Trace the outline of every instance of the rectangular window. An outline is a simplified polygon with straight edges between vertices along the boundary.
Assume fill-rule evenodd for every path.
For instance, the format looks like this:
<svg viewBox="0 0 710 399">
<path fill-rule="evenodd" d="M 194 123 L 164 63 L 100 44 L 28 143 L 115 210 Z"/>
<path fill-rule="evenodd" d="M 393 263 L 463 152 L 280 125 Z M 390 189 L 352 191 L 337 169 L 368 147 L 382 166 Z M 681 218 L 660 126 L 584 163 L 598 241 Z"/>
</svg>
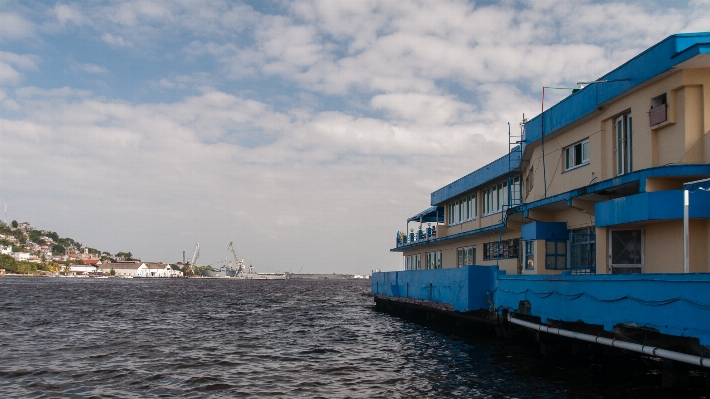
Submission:
<svg viewBox="0 0 710 399">
<path fill-rule="evenodd" d="M 667 108 L 666 93 L 656 97 L 651 100 L 651 109 L 649 113 L 650 123 L 650 127 L 661 123 L 667 121 Z"/>
<path fill-rule="evenodd" d="M 483 190 L 483 214 L 487 215 L 499 212 L 505 207 L 506 209 L 510 206 L 514 205 L 518 205 L 522 203 L 521 181 L 520 176 L 510 177 L 510 186 L 508 180 L 493 185 Z"/>
<path fill-rule="evenodd" d="M 596 237 L 594 227 L 589 227 L 572 231 L 569 236 L 570 243 L 569 254 L 569 268 L 572 273 L 577 274 L 596 274 Z"/>
<path fill-rule="evenodd" d="M 405 270 L 421 270 L 421 254 L 417 254 L 413 255 L 410 255 L 405 257 Z"/>
<path fill-rule="evenodd" d="M 616 153 L 616 169 L 617 175 L 627 174 L 633 171 L 632 130 L 632 118 L 631 114 L 627 114 L 621 116 L 616 119 L 615 127 L 616 143 L 615 149 Z"/>
<path fill-rule="evenodd" d="M 425 262 L 425 269 L 430 270 L 437 269 L 441 269 L 441 257 L 442 251 L 435 251 L 433 252 L 427 252 Z"/>
<path fill-rule="evenodd" d="M 514 206 L 522 204 L 522 193 L 521 176 L 516 176 L 511 178 L 510 193 L 510 200 L 509 205 Z"/>
<path fill-rule="evenodd" d="M 525 253 L 524 264 L 525 270 L 534 270 L 534 241 L 525 241 Z"/>
<path fill-rule="evenodd" d="M 476 253 L 475 246 L 470 246 L 466 247 L 461 247 L 457 249 L 457 260 L 458 258 L 457 266 L 459 267 L 463 266 L 467 266 L 475 264 Z"/>
<path fill-rule="evenodd" d="M 569 147 L 565 148 L 565 170 L 569 170 L 585 165 L 589 164 L 589 140 L 586 140 L 579 143 L 573 145 Z"/>
<path fill-rule="evenodd" d="M 476 202 L 476 194 L 473 194 L 448 204 L 449 210 L 449 225 L 453 225 L 475 219 L 477 217 Z"/>
<path fill-rule="evenodd" d="M 545 259 L 545 268 L 551 270 L 563 270 L 567 269 L 566 257 L 566 253 L 567 241 L 546 241 L 545 244 L 546 248 Z"/>
<path fill-rule="evenodd" d="M 519 239 L 515 239 L 503 240 L 499 242 L 497 241 L 484 244 L 484 250 L 483 260 L 494 260 L 499 259 L 500 254 L 500 259 L 517 258 L 519 250 Z M 500 252 L 499 249 L 499 243 L 500 245 Z"/>
<path fill-rule="evenodd" d="M 619 274 L 642 273 L 644 265 L 643 258 L 643 229 L 619 229 L 610 231 L 609 238 L 609 253 L 611 262 L 611 274 Z"/>
</svg>

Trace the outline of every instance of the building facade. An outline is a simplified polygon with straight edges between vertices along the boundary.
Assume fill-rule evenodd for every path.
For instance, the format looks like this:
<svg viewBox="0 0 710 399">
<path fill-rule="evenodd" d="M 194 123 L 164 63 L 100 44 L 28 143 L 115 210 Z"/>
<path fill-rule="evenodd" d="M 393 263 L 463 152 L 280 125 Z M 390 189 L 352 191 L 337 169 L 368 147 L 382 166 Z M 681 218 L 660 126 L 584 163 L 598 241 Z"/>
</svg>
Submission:
<svg viewBox="0 0 710 399">
<path fill-rule="evenodd" d="M 404 270 L 419 270 L 460 267 L 470 265 L 497 266 L 509 274 L 560 274 L 565 272 L 591 274 L 682 273 L 686 264 L 689 272 L 710 272 L 710 192 L 686 184 L 710 178 L 710 32 L 670 36 L 602 77 L 573 92 L 565 99 L 531 120 L 523 121 L 521 132 L 510 139 L 511 149 L 507 155 L 432 193 L 430 208 L 408 219 L 408 231 L 397 234 L 396 247 L 391 250 L 403 253 Z M 684 227 L 685 195 L 688 199 L 688 228 Z"/>
</svg>

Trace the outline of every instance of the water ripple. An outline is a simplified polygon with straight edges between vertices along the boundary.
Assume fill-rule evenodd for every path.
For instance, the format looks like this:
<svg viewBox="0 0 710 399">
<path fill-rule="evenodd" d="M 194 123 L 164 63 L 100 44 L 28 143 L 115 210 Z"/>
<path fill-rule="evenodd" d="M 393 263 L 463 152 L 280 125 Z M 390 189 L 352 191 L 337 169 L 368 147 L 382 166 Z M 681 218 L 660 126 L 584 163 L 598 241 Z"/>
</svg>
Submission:
<svg viewBox="0 0 710 399">
<path fill-rule="evenodd" d="M 437 397 L 516 398 L 619 397 L 618 392 L 648 398 L 664 397 L 652 386 L 660 384 L 658 377 L 626 370 L 639 368 L 641 360 L 624 360 L 616 367 L 605 364 L 601 367 L 574 363 L 551 364 L 536 353 L 507 342 L 479 337 L 473 340 L 450 335 L 374 311 L 371 298 L 363 295 L 370 287 L 365 281 L 248 281 L 201 279 L 185 280 L 60 279 L 0 278 L 0 391 L 3 397 L 228 397 L 386 398 Z M 620 377 L 600 383 L 611 375 Z"/>
</svg>

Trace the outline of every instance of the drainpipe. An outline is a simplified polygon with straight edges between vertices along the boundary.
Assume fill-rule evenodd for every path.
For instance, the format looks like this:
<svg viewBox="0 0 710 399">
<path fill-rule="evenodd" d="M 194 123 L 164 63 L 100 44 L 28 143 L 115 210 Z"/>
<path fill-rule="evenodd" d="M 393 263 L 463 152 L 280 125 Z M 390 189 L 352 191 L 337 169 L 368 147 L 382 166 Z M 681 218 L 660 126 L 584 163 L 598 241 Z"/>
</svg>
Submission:
<svg viewBox="0 0 710 399">
<path fill-rule="evenodd" d="M 550 327 L 513 318 L 511 314 L 508 314 L 508 321 L 515 324 L 535 330 L 579 340 L 611 346 L 661 358 L 677 361 L 703 367 L 710 368 L 710 359 L 701 357 L 663 349 L 655 347 L 638 344 L 581 333 Z"/>
</svg>

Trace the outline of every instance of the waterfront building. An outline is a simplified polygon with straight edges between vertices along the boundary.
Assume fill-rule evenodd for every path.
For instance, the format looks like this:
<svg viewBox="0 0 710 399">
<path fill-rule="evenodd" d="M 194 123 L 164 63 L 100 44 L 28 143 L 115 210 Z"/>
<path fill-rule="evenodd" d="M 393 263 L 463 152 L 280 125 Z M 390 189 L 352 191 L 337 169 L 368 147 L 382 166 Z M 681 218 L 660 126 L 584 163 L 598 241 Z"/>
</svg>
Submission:
<svg viewBox="0 0 710 399">
<path fill-rule="evenodd" d="M 669 377 L 675 373 L 670 361 L 688 363 L 706 370 L 710 368 L 710 241 L 710 32 L 672 35 L 598 79 L 573 90 L 569 96 L 530 120 L 524 120 L 519 133 L 509 133 L 509 153 L 432 193 L 430 207 L 408 219 L 406 232 L 397 232 L 394 251 L 403 253 L 403 271 L 372 273 L 371 290 L 378 308 L 410 315 L 418 313 L 427 320 L 452 319 L 492 326 L 504 335 L 520 328 L 536 333 L 542 349 L 554 334 L 576 341 L 607 345 L 664 358 Z"/>
<path fill-rule="evenodd" d="M 708 32 L 671 36 L 598 79 L 577 90 L 542 114 L 523 123 L 521 133 L 513 133 L 509 154 L 431 193 L 431 207 L 409 218 L 416 225 L 404 234 L 398 233 L 394 252 L 402 252 L 404 269 L 411 270 L 450 268 L 471 265 L 497 265 L 509 274 L 560 274 L 564 272 L 599 274 L 654 273 L 682 273 L 684 269 L 684 184 L 710 177 L 710 49 Z M 710 197 L 707 191 L 697 190 L 689 193 L 689 272 L 710 272 Z"/>
<path fill-rule="evenodd" d="M 114 270 L 115 276 L 122 277 L 137 277 L 141 271 L 142 272 L 147 271 L 147 267 L 142 262 L 138 261 L 118 261 L 105 263 L 100 267 L 106 275 L 112 270 Z"/>
</svg>

